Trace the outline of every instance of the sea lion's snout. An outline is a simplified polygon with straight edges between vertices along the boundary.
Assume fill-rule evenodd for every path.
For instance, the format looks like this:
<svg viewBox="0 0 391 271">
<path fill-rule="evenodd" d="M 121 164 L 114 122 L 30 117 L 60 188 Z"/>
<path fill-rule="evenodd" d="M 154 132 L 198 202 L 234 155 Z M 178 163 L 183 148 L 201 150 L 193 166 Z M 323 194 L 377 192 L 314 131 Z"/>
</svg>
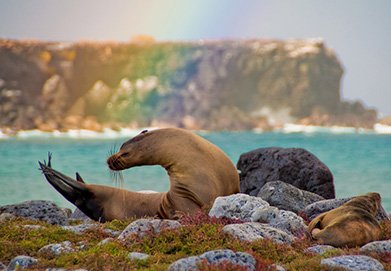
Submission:
<svg viewBox="0 0 391 271">
<path fill-rule="evenodd" d="M 107 164 L 111 171 L 112 170 L 123 170 L 124 168 L 123 164 L 120 159 L 122 158 L 119 155 L 115 154 L 111 156 L 107 159 Z"/>
<path fill-rule="evenodd" d="M 126 159 L 129 155 L 129 153 L 127 152 L 123 152 L 119 151 L 119 152 L 110 156 L 107 160 L 107 164 L 110 169 L 116 171 L 123 170 L 127 168 L 128 168 L 127 163 L 124 159 Z"/>
</svg>

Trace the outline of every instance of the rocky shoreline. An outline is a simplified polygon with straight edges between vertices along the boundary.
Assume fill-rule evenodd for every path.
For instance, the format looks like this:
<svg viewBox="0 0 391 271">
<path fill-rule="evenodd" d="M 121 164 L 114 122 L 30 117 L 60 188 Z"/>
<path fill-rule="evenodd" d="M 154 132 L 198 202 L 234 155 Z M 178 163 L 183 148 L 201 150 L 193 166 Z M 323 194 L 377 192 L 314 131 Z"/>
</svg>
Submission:
<svg viewBox="0 0 391 271">
<path fill-rule="evenodd" d="M 391 252 L 391 222 L 383 210 L 378 216 L 382 222 L 383 232 L 382 240 L 369 243 L 358 249 L 343 249 L 325 245 L 318 245 L 309 239 L 304 217 L 310 217 L 316 209 L 318 213 L 341 204 L 341 200 L 327 200 L 310 204 L 300 216 L 293 212 L 275 207 L 260 198 L 242 194 L 230 196 L 217 198 L 209 213 L 199 212 L 190 216 L 184 215 L 178 220 L 165 220 L 146 218 L 130 221 L 117 221 L 101 224 L 93 221 L 86 217 L 75 219 L 65 211 L 50 202 L 42 201 L 35 201 L 0 207 L 0 232 L 4 235 L 8 231 L 8 237 L 2 238 L 2 245 L 18 238 L 21 243 L 11 245 L 18 248 L 15 252 L 7 251 L 11 247 L 4 247 L 1 256 L 0 270 L 18 270 L 26 268 L 33 270 L 116 270 L 120 269 L 167 270 L 290 270 L 302 265 L 302 270 L 336 270 L 335 267 L 347 268 L 343 270 L 391 270 L 388 256 Z M 34 242 L 35 235 L 45 239 L 35 241 L 46 245 L 32 249 L 22 249 L 31 255 L 11 255 L 21 249 L 23 242 Z M 118 257 L 118 251 L 121 251 L 121 263 L 104 263 L 96 259 L 99 265 L 95 267 L 91 261 L 87 261 L 87 257 Z M 198 234 L 194 236 L 203 248 L 196 249 L 186 242 L 185 235 Z M 161 251 L 162 246 L 162 242 L 180 242 L 171 247 Z M 278 251 L 282 254 L 278 261 L 270 257 Z M 216 238 L 224 240 L 213 249 Z M 56 234 L 55 238 L 46 236 L 45 231 Z M 258 248 L 267 246 L 267 251 L 260 253 Z M 14 234 L 23 232 L 24 238 L 20 239 Z M 288 259 L 290 253 L 296 253 L 295 257 Z M 231 244 L 242 246 L 243 251 Z M 91 241 L 91 235 L 99 236 Z M 216 269 L 201 269 L 210 266 Z M 19 219 L 14 214 L 24 217 Z M 8 268 L 3 264 L 8 262 Z M 183 253 L 175 253 L 176 250 Z"/>
<path fill-rule="evenodd" d="M 335 199 L 333 177 L 327 166 L 312 154 L 303 149 L 262 148 L 241 155 L 237 166 L 241 173 L 241 193 L 217 198 L 209 210 L 201 210 L 191 215 L 181 214 L 178 220 L 164 220 L 153 218 L 132 219 L 102 223 L 94 222 L 78 210 L 61 209 L 51 201 L 32 201 L 0 207 L 0 270 L 18 270 L 26 268 L 30 270 L 175 270 L 367 270 L 391 270 L 391 222 L 389 216 L 380 205 L 376 218 L 381 226 L 382 234 L 380 239 L 360 247 L 352 248 L 337 248 L 325 245 L 320 245 L 311 239 L 307 227 L 308 223 L 319 214 L 339 207 L 350 199 Z"/>
</svg>

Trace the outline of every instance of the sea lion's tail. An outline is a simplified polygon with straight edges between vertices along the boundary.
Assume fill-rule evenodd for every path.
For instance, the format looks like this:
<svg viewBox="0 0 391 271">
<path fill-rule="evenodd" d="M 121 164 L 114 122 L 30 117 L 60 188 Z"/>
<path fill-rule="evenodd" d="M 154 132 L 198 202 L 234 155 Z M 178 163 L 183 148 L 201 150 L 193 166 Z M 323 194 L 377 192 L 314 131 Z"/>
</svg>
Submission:
<svg viewBox="0 0 391 271">
<path fill-rule="evenodd" d="M 104 218 L 102 218 L 102 208 L 98 202 L 94 198 L 94 193 L 90 190 L 81 177 L 78 172 L 76 175 L 76 180 L 72 178 L 67 176 L 56 170 L 51 167 L 51 153 L 49 153 L 48 158 L 48 164 L 45 160 L 43 163 L 39 161 L 40 169 L 49 183 L 61 194 L 69 201 L 77 207 L 84 213 L 91 218 L 95 220 L 103 222 Z"/>
</svg>

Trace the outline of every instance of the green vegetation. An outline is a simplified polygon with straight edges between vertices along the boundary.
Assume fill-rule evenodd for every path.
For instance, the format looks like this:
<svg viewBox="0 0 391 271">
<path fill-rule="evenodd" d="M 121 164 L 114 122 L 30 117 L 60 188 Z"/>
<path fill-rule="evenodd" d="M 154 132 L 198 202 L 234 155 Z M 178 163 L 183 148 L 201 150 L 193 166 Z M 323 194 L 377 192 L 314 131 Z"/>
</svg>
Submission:
<svg viewBox="0 0 391 271">
<path fill-rule="evenodd" d="M 250 243 L 239 241 L 221 232 L 225 224 L 239 222 L 223 219 L 209 218 L 207 214 L 199 212 L 191 216 L 185 215 L 181 218 L 182 228 L 172 231 L 168 230 L 157 234 L 149 234 L 141 238 L 129 239 L 124 243 L 114 240 L 103 245 L 97 244 L 102 240 L 109 237 L 102 229 L 106 228 L 117 230 L 123 230 L 132 220 L 124 221 L 117 220 L 103 224 L 98 229 L 88 231 L 82 235 L 78 235 L 55 226 L 40 222 L 22 219 L 11 220 L 0 224 L 0 262 L 7 264 L 14 257 L 18 255 L 29 255 L 40 260 L 33 270 L 43 270 L 49 267 L 65 267 L 70 269 L 83 268 L 90 270 L 166 270 L 171 263 L 181 258 L 201 254 L 207 251 L 218 249 L 231 249 L 252 254 L 257 260 L 257 270 L 267 270 L 272 263 L 280 264 L 288 270 L 328 270 L 318 264 L 322 258 L 348 254 L 359 254 L 359 249 L 338 249 L 330 251 L 323 255 L 308 254 L 303 252 L 305 248 L 315 244 L 310 239 L 304 238 L 296 242 L 291 246 L 287 245 L 275 244 L 267 240 L 261 240 Z M 83 243 L 85 248 L 72 253 L 65 254 L 55 257 L 38 253 L 39 248 L 49 244 L 62 242 L 68 239 L 76 249 Z M 390 255 L 382 255 L 370 254 L 383 263 L 385 270 L 391 271 Z M 146 260 L 130 260 L 127 255 L 131 252 L 143 252 L 152 256 Z M 238 270 L 237 268 L 227 264 L 212 267 L 203 265 L 200 270 Z M 383 239 L 391 239 L 391 222 L 384 222 L 382 226 L 383 230 Z M 43 228 L 27 228 L 23 225 L 39 225 Z"/>
</svg>

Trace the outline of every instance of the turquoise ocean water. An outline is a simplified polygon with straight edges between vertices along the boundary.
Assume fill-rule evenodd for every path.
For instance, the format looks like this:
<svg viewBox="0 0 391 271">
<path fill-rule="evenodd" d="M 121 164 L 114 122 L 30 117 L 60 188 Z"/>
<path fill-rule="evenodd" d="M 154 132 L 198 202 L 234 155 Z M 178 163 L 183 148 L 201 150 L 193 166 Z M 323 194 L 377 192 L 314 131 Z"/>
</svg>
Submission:
<svg viewBox="0 0 391 271">
<path fill-rule="evenodd" d="M 391 212 L 391 135 L 349 133 L 345 134 L 321 133 L 293 133 L 289 134 L 277 132 L 264 133 L 248 132 L 209 132 L 199 134 L 224 150 L 235 164 L 242 153 L 258 148 L 276 146 L 305 148 L 314 154 L 328 166 L 334 175 L 337 197 L 345 197 L 362 194 L 371 191 L 376 191 L 381 193 L 383 200 L 383 205 L 387 211 Z M 47 151 L 53 152 L 53 167 L 72 177 L 77 170 L 86 182 L 114 186 L 121 186 L 111 178 L 105 162 L 110 149 L 115 145 L 120 146 L 127 137 L 113 138 L 92 138 L 86 139 L 31 136 L 23 138 L 14 138 L 0 139 L 0 205 L 16 203 L 27 200 L 52 200 L 64 207 L 73 207 L 58 193 L 48 184 L 38 169 L 38 160 L 47 159 Z M 164 191 L 168 190 L 169 184 L 168 178 L 163 168 L 156 166 L 144 166 L 124 171 L 124 181 L 122 187 L 131 190 L 149 190 Z"/>
</svg>

